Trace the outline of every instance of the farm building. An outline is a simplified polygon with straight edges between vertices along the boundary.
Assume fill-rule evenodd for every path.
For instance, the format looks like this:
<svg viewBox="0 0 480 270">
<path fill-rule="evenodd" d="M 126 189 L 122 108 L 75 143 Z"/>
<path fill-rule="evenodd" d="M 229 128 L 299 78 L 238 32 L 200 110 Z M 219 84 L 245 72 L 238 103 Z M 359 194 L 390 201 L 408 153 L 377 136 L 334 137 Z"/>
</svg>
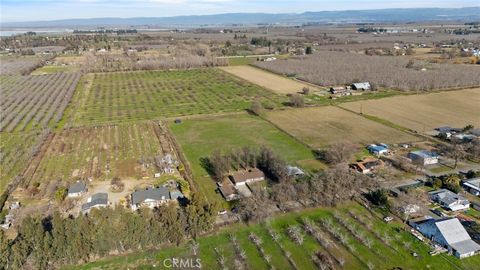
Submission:
<svg viewBox="0 0 480 270">
<path fill-rule="evenodd" d="M 237 171 L 229 176 L 229 178 L 235 186 L 241 185 L 245 185 L 245 184 L 259 181 L 263 181 L 265 176 L 263 172 L 260 170 L 256 168 L 249 168 L 251 169 Z"/>
<path fill-rule="evenodd" d="M 72 185 L 68 188 L 68 192 L 67 196 L 73 198 L 79 197 L 87 191 L 85 182 L 77 181 L 76 183 Z"/>
<path fill-rule="evenodd" d="M 472 256 L 480 251 L 480 245 L 473 241 L 465 229 L 457 218 L 451 218 L 436 220 L 432 218 L 428 218 L 415 221 L 411 221 L 409 222 L 412 227 L 421 232 L 424 236 L 437 243 L 446 249 L 460 259 Z"/>
<path fill-rule="evenodd" d="M 430 192 L 429 191 L 429 195 L 431 199 L 431 200 L 439 204 L 443 207 L 449 210 L 454 211 L 467 210 L 470 206 L 470 202 L 465 198 L 446 189 L 442 189 Z"/>
<path fill-rule="evenodd" d="M 372 144 L 368 146 L 367 147 L 367 148 L 371 154 L 378 155 L 376 156 L 384 155 L 388 153 L 388 147 L 386 144 L 382 144 L 376 145 L 377 144 Z"/>
<path fill-rule="evenodd" d="M 361 82 L 357 83 L 353 83 L 351 86 L 352 89 L 355 90 L 361 90 L 366 91 L 371 90 L 371 86 L 369 82 Z"/>
<path fill-rule="evenodd" d="M 383 167 L 384 163 L 380 160 L 375 158 L 368 157 L 363 160 L 363 161 L 355 163 L 350 165 L 351 168 L 359 172 L 364 174 L 368 174 L 372 173 L 378 168 Z"/>
<path fill-rule="evenodd" d="M 170 194 L 168 189 L 164 187 L 158 187 L 156 188 L 147 188 L 144 190 L 136 191 L 131 194 L 131 209 L 136 210 L 141 207 L 147 207 L 152 209 L 159 206 L 164 203 L 169 201 L 171 199 Z"/>
<path fill-rule="evenodd" d="M 408 153 L 408 158 L 410 158 L 411 159 L 413 163 L 420 165 L 430 165 L 437 164 L 439 156 L 436 153 L 422 150 L 418 151 L 416 151 Z"/>
<path fill-rule="evenodd" d="M 86 203 L 81 206 L 81 210 L 83 214 L 87 214 L 89 213 L 91 209 L 96 208 L 107 207 L 109 203 L 108 200 L 108 194 L 106 193 L 97 193 L 88 198 Z"/>
<path fill-rule="evenodd" d="M 472 194 L 478 196 L 480 196 L 480 177 L 476 178 L 474 178 L 463 181 L 463 186 L 465 189 L 466 190 Z"/>
<path fill-rule="evenodd" d="M 342 86 L 338 87 L 331 87 L 329 91 L 332 94 L 336 94 L 343 93 L 347 92 L 348 89 L 346 87 Z"/>
</svg>

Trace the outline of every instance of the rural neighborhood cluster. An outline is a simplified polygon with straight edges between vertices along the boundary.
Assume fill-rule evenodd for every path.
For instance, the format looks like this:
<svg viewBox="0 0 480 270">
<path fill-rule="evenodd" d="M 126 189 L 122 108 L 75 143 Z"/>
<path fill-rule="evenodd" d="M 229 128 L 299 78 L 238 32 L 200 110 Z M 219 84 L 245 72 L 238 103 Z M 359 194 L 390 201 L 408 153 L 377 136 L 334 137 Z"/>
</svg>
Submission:
<svg viewBox="0 0 480 270">
<path fill-rule="evenodd" d="M 203 269 L 480 269 L 480 22 L 389 23 L 359 23 L 234 26 L 175 29 L 109 28 L 78 29 L 67 33 L 28 32 L 0 39 L 0 269 L 164 269 L 164 259 L 179 258 L 200 263 Z"/>
</svg>

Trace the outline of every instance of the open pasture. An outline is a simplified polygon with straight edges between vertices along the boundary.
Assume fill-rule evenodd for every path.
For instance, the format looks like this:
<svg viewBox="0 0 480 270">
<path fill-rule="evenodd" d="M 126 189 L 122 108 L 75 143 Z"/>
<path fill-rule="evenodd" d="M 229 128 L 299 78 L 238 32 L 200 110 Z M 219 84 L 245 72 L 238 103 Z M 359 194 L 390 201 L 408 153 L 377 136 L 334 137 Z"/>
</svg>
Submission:
<svg viewBox="0 0 480 270">
<path fill-rule="evenodd" d="M 220 150 L 227 153 L 232 149 L 237 149 L 245 146 L 256 147 L 263 145 L 270 147 L 276 153 L 293 164 L 299 165 L 305 168 L 313 170 L 323 168 L 323 164 L 318 161 L 316 161 L 310 149 L 276 128 L 265 121 L 253 116 L 246 114 L 233 114 L 226 116 L 214 116 L 184 120 L 181 124 L 171 124 L 170 127 L 191 165 L 194 176 L 194 180 L 197 184 L 200 190 L 206 195 L 209 200 L 223 200 L 220 195 L 215 193 L 216 185 L 201 164 L 201 159 L 209 156 L 216 150 Z"/>
<path fill-rule="evenodd" d="M 53 127 L 63 117 L 63 113 L 75 91 L 80 74 L 57 74 L 37 76 L 4 76 L 0 77 L 0 95 L 2 98 L 0 101 L 1 112 L 0 125 L 0 131 L 22 131 L 35 128 Z"/>
<path fill-rule="evenodd" d="M 399 96 L 381 99 L 346 103 L 339 106 L 358 112 L 362 109 L 364 114 L 377 117 L 418 132 L 425 132 L 441 126 L 445 126 L 462 127 L 471 124 L 476 127 L 480 126 L 480 88 L 455 91 L 451 91 L 420 95 L 404 96 Z"/>
<path fill-rule="evenodd" d="M 239 65 L 241 66 L 236 66 L 220 67 L 220 69 L 246 80 L 250 82 L 261 86 L 271 90 L 279 94 L 290 94 L 299 92 L 305 87 L 309 87 L 312 91 L 318 89 L 308 84 L 304 83 L 262 70 L 261 69 L 246 65 Z"/>
<path fill-rule="evenodd" d="M 193 70 L 131 72 L 94 74 L 92 85 L 79 93 L 76 100 L 80 105 L 75 116 L 75 124 L 115 123 L 142 120 L 156 119 L 168 117 L 238 111 L 247 109 L 254 99 L 279 103 L 280 97 L 262 88 L 244 81 L 217 69 L 197 69 Z"/>
<path fill-rule="evenodd" d="M 321 107 L 279 111 L 274 111 L 267 114 L 267 119 L 288 133 L 306 143 L 312 147 L 319 148 L 324 147 L 336 141 L 349 141 L 355 143 L 369 144 L 377 142 L 392 143 L 410 142 L 418 140 L 416 137 L 395 129 L 364 118 L 356 114 L 341 109 L 336 107 L 328 106 L 330 107 Z"/>
<path fill-rule="evenodd" d="M 161 157 L 169 153 L 174 155 L 173 148 L 158 125 L 153 123 L 138 124 L 66 129 L 57 134 L 50 143 L 36 169 L 30 169 L 25 177 L 29 185 L 39 182 L 41 192 L 47 192 L 49 185 L 54 185 L 58 182 L 63 183 L 73 182 L 80 179 L 85 180 L 111 180 L 114 176 L 123 179 L 140 179 L 144 177 L 152 177 L 158 169 L 155 165 L 155 157 Z"/>
<path fill-rule="evenodd" d="M 178 247 L 164 248 L 158 252 L 149 251 L 126 256 L 109 258 L 81 266 L 72 266 L 65 269 L 115 269 L 124 267 L 135 269 L 149 268 L 153 265 L 163 265 L 163 261 L 168 258 L 194 258 L 200 258 L 203 269 L 222 269 L 226 266 L 236 265 L 242 269 L 437 269 L 462 269 L 471 270 L 476 269 L 480 261 L 478 256 L 460 260 L 452 256 L 444 255 L 432 256 L 428 254 L 430 248 L 409 233 L 403 230 L 401 224 L 394 222 L 386 225 L 377 214 L 371 213 L 358 204 L 350 203 L 337 209 L 323 208 L 287 214 L 271 219 L 266 225 L 265 223 L 249 226 L 240 225 L 227 228 L 214 235 L 198 238 L 197 257 L 193 252 L 190 244 L 185 244 Z M 412 256 L 415 251 L 417 257 Z"/>
</svg>

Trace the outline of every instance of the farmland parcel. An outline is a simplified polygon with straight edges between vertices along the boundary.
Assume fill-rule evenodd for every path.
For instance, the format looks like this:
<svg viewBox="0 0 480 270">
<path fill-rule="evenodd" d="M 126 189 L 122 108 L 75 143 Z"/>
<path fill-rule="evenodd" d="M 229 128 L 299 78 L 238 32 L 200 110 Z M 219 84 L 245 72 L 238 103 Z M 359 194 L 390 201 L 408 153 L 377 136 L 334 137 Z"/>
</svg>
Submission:
<svg viewBox="0 0 480 270">
<path fill-rule="evenodd" d="M 362 109 L 364 114 L 373 116 L 384 119 L 401 126 L 420 132 L 427 131 L 440 126 L 449 126 L 462 127 L 471 124 L 475 126 L 480 126 L 480 88 L 457 91 L 444 92 L 421 95 L 405 96 L 399 96 L 376 100 L 346 103 L 341 106 L 350 110 L 358 112 Z"/>
<path fill-rule="evenodd" d="M 77 180 L 111 180 L 114 176 L 123 179 L 140 179 L 144 177 L 151 177 L 159 169 L 155 167 L 155 158 L 174 153 L 168 140 L 163 137 L 158 125 L 154 123 L 142 123 L 140 124 L 130 124 L 96 127 L 63 130 L 53 138 L 36 168 L 29 168 L 25 176 L 25 184 L 31 186 L 38 182 L 40 191 L 40 196 L 48 198 L 58 185 L 71 183 Z"/>
<path fill-rule="evenodd" d="M 286 60 L 280 60 L 269 62 L 258 62 L 256 65 L 280 74 L 284 74 L 293 75 L 306 81 L 320 85 L 334 85 L 349 84 L 353 82 L 368 81 L 379 87 L 394 88 L 404 90 L 427 90 L 443 88 L 466 87 L 476 86 L 480 85 L 480 76 L 478 76 L 478 67 L 465 65 L 441 64 L 433 64 L 419 61 L 409 65 L 408 58 L 377 56 L 368 56 L 363 54 L 338 52 L 318 52 L 311 56 L 293 58 Z"/>
<path fill-rule="evenodd" d="M 112 269 L 127 267 L 133 269 L 161 265 L 165 259 L 174 257 L 187 258 L 201 258 L 202 269 L 222 269 L 224 265 L 241 265 L 247 269 L 319 269 L 318 265 L 332 265 L 334 269 L 463 269 L 470 270 L 477 269 L 480 257 L 477 256 L 461 260 L 445 255 L 432 256 L 428 254 L 430 248 L 409 233 L 402 230 L 399 223 L 386 224 L 376 215 L 357 204 L 352 203 L 335 209 L 323 208 L 288 214 L 273 219 L 266 223 L 249 226 L 235 226 L 224 230 L 214 235 L 198 238 L 199 246 L 196 257 L 187 243 L 179 247 L 165 248 L 160 251 L 153 251 L 106 259 L 80 266 L 69 267 L 65 269 L 89 269 L 93 268 Z M 300 243 L 291 236 L 293 231 L 298 231 L 304 241 Z M 244 250 L 246 259 L 240 260 L 235 245 Z M 412 256 L 413 252 L 418 253 L 417 257 Z"/>
<path fill-rule="evenodd" d="M 277 93 L 282 94 L 288 94 L 300 92 L 304 87 L 308 87 L 312 90 L 317 89 L 308 84 L 299 82 L 292 79 L 286 78 L 251 66 L 243 65 L 241 66 L 237 66 L 221 67 L 221 69 L 234 75 L 258 85 L 269 89 Z"/>
<path fill-rule="evenodd" d="M 267 114 L 267 119 L 285 131 L 313 147 L 324 147 L 336 141 L 350 141 L 356 143 L 372 143 L 376 142 L 395 143 L 417 141 L 416 137 L 403 132 L 366 119 L 356 114 L 338 108 L 329 106 L 331 107 L 323 107 L 299 109 L 295 110 L 274 111 Z"/>
<path fill-rule="evenodd" d="M 194 70 L 168 71 L 124 72 L 94 74 L 92 84 L 79 92 L 75 99 L 76 112 L 74 121 L 76 125 L 108 123 L 156 119 L 168 117 L 238 111 L 247 109 L 252 101 L 256 99 L 274 104 L 279 104 L 281 98 L 273 93 L 258 86 L 246 82 L 218 69 L 198 69 Z"/>
<path fill-rule="evenodd" d="M 171 129 L 181 146 L 192 167 L 195 180 L 200 190 L 206 195 L 208 199 L 221 199 L 220 195 L 215 193 L 215 183 L 209 176 L 207 172 L 201 165 L 201 159 L 210 156 L 214 150 L 221 150 L 227 152 L 231 149 L 237 149 L 246 146 L 258 147 L 262 145 L 270 147 L 273 151 L 292 163 L 312 169 L 317 169 L 322 167 L 321 163 L 315 160 L 311 150 L 271 125 L 267 122 L 256 117 L 245 114 L 237 114 L 221 117 L 207 117 L 199 119 L 194 119 L 186 120 L 180 124 L 172 124 Z"/>
</svg>

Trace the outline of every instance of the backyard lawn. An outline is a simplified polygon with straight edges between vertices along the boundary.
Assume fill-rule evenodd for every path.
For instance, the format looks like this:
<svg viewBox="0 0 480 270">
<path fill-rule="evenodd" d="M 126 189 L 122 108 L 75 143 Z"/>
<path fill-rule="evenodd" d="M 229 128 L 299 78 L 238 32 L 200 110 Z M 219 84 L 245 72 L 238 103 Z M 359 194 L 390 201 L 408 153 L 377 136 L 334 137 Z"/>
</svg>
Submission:
<svg viewBox="0 0 480 270">
<path fill-rule="evenodd" d="M 223 116 L 211 116 L 202 118 L 186 119 L 180 124 L 171 123 L 170 127 L 191 165 L 194 175 L 195 180 L 198 185 L 200 190 L 206 195 L 208 199 L 221 200 L 221 195 L 215 193 L 216 184 L 201 165 L 200 159 L 211 155 L 213 151 L 217 150 L 228 151 L 246 146 L 257 147 L 264 145 L 269 147 L 275 152 L 291 163 L 296 164 L 310 170 L 317 170 L 323 168 L 323 164 L 315 160 L 313 154 L 310 149 L 276 128 L 267 122 L 257 117 L 242 113 Z"/>
</svg>

